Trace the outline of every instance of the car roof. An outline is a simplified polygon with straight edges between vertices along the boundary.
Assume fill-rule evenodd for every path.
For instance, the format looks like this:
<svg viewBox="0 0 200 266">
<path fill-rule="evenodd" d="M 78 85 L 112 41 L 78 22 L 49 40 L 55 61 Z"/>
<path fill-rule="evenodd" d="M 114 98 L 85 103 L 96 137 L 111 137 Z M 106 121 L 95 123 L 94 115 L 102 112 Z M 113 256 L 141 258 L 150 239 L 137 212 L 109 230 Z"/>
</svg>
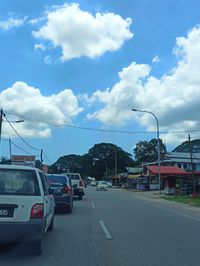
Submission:
<svg viewBox="0 0 200 266">
<path fill-rule="evenodd" d="M 36 170 L 41 171 L 39 168 L 27 166 L 21 165 L 14 165 L 0 164 L 0 169 L 10 169 L 25 170 Z"/>
</svg>

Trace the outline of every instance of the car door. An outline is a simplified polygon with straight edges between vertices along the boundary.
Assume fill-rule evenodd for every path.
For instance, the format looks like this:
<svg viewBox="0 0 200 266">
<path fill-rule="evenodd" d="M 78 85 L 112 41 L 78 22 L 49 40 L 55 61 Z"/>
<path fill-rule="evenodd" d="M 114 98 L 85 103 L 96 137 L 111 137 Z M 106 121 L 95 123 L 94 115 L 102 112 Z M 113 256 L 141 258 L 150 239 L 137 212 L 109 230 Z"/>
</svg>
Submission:
<svg viewBox="0 0 200 266">
<path fill-rule="evenodd" d="M 40 177 L 42 184 L 44 193 L 43 198 L 44 196 L 44 215 L 46 219 L 46 223 L 45 232 L 49 226 L 50 223 L 54 213 L 54 200 L 53 195 L 52 195 L 48 192 L 50 191 L 49 187 L 49 184 L 47 179 L 45 175 L 41 172 L 39 172 Z"/>
</svg>

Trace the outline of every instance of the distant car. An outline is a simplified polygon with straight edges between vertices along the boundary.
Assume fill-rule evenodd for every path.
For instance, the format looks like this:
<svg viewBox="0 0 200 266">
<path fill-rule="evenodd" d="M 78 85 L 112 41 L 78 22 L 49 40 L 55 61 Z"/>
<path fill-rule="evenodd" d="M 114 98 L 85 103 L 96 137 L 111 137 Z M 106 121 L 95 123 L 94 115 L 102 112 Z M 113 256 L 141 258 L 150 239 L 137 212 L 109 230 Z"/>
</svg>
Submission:
<svg viewBox="0 0 200 266">
<path fill-rule="evenodd" d="M 112 187 L 112 182 L 108 181 L 107 180 L 107 185 L 108 187 Z"/>
<path fill-rule="evenodd" d="M 41 170 L 37 168 L 17 165 L 0 165 L 0 243 L 21 241 L 31 243 L 32 251 L 35 255 L 41 255 L 43 243 L 44 234 L 47 230 L 52 231 L 54 227 L 54 198 L 51 192 L 47 178 Z"/>
<path fill-rule="evenodd" d="M 92 186 L 96 186 L 96 181 L 91 181 L 90 185 Z"/>
<path fill-rule="evenodd" d="M 107 182 L 105 181 L 98 181 L 97 187 L 97 191 L 98 191 L 102 190 L 107 191 L 108 187 Z"/>
<path fill-rule="evenodd" d="M 70 177 L 66 175 L 62 174 L 48 174 L 46 175 L 49 181 L 52 192 L 54 196 L 55 202 L 55 206 L 57 209 L 61 209 L 65 211 L 67 213 L 71 213 L 73 208 L 73 194 L 72 183 Z"/>
<path fill-rule="evenodd" d="M 83 200 L 82 199 L 85 194 L 84 189 L 85 186 L 80 174 L 78 173 L 62 173 L 70 177 L 72 182 L 73 192 L 74 197 L 78 197 L 79 200 Z"/>
</svg>

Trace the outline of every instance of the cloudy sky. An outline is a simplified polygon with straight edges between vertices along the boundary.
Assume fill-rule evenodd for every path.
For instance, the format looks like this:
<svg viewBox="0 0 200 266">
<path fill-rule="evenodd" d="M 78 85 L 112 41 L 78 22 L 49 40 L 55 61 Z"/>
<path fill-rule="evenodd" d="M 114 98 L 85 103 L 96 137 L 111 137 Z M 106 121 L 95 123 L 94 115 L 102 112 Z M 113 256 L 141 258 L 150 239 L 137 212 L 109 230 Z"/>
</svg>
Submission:
<svg viewBox="0 0 200 266">
<path fill-rule="evenodd" d="M 141 140 L 150 140 L 156 136 L 156 120 L 151 114 L 130 111 L 134 108 L 153 112 L 158 118 L 160 129 L 160 134 L 169 151 L 187 139 L 189 133 L 192 139 L 200 137 L 200 111 L 199 107 L 200 91 L 200 19 L 199 15 L 200 5 L 199 0 L 162 1 L 158 0 L 127 0 L 123 1 L 105 0 L 80 0 L 79 2 L 54 0 L 27 1 L 23 0 L 1 0 L 0 5 L 0 64 L 1 68 L 0 81 L 0 108 L 4 109 L 5 116 L 2 127 L 1 156 L 9 156 L 8 138 L 12 140 L 12 154 L 33 154 L 39 157 L 40 149 L 44 150 L 46 156 L 44 160 L 49 164 L 54 162 L 61 156 L 68 154 L 85 154 L 95 143 L 112 142 L 131 154 L 135 144 Z M 20 119 L 24 119 L 24 123 L 14 123 Z"/>
</svg>

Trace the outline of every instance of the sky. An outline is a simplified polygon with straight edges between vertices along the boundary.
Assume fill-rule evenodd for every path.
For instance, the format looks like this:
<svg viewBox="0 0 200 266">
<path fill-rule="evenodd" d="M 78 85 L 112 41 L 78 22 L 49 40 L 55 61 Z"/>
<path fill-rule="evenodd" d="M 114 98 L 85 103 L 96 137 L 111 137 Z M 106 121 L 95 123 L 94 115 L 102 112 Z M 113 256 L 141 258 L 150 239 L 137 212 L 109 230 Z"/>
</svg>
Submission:
<svg viewBox="0 0 200 266">
<path fill-rule="evenodd" d="M 61 156 L 72 154 L 82 155 L 86 153 L 95 145 L 103 142 L 115 144 L 131 154 L 135 145 L 140 141 L 149 141 L 157 136 L 156 120 L 154 116 L 145 112 L 133 112 L 132 108 L 152 112 L 158 120 L 160 137 L 170 151 L 178 145 L 187 140 L 190 133 L 192 139 L 199 138 L 200 130 L 200 110 L 199 106 L 200 92 L 200 18 L 199 14 L 200 6 L 199 0 L 126 0 L 122 1 L 106 0 L 82 0 L 78 1 L 42 0 L 31 1 L 21 0 L 0 0 L 0 107 L 6 115 L 3 119 L 0 149 L 0 156 L 9 157 L 11 148 L 11 153 L 17 155 L 35 155 L 39 159 L 41 148 L 44 153 L 44 163 L 52 164 Z M 24 122 L 15 123 L 23 118 Z M 12 140 L 10 147 L 8 139 Z"/>
</svg>

